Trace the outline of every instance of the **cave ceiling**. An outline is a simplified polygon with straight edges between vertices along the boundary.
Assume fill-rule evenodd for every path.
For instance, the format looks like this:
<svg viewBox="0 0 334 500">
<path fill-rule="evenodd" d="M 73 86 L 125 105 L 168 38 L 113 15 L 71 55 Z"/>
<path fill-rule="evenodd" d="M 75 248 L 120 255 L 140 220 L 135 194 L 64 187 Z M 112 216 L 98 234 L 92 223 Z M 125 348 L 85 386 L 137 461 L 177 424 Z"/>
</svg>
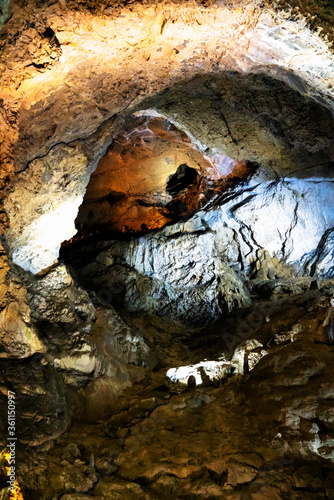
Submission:
<svg viewBox="0 0 334 500">
<path fill-rule="evenodd" d="M 210 2 L 202 6 L 196 2 L 172 3 L 77 4 L 73 2 L 15 2 L 8 7 L 10 15 L 1 32 L 1 72 L 0 95 L 3 104 L 0 115 L 2 139 L 1 144 L 3 200 L 2 221 L 10 227 L 5 240 L 11 256 L 18 247 L 26 247 L 33 234 L 47 231 L 54 213 L 57 220 L 67 213 L 66 222 L 48 238 L 53 242 L 45 250 L 51 257 L 31 268 L 40 270 L 55 261 L 61 242 L 70 239 L 75 232 L 75 216 L 82 202 L 90 175 L 113 140 L 132 116 L 161 116 L 187 134 L 197 150 L 208 155 L 224 154 L 236 161 L 251 161 L 267 168 L 269 177 L 292 174 L 298 177 L 317 175 L 328 177 L 334 157 L 332 116 L 333 96 L 333 56 L 326 41 L 306 27 L 307 20 L 258 2 Z M 29 248 L 17 261 L 38 259 Z M 45 244 L 36 235 L 38 248 Z"/>
</svg>

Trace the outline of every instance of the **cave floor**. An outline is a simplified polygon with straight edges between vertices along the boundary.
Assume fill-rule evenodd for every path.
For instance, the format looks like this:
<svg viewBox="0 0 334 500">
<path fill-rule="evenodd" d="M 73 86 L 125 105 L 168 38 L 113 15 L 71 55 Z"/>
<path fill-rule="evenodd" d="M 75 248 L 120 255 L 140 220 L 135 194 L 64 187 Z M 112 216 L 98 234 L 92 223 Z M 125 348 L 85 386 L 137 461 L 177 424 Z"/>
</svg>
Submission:
<svg viewBox="0 0 334 500">
<path fill-rule="evenodd" d="M 334 427 L 334 376 L 333 371 L 334 349 L 330 337 L 330 299 L 334 289 L 329 286 L 321 291 L 313 290 L 297 295 L 275 296 L 261 301 L 243 316 L 207 327 L 193 337 L 184 337 L 183 349 L 176 349 L 180 356 L 179 365 L 195 363 L 202 359 L 218 359 L 219 354 L 233 350 L 236 346 L 228 343 L 227 330 L 239 334 L 238 343 L 243 343 L 242 334 L 258 342 L 250 368 L 223 380 L 207 381 L 196 387 L 166 382 L 166 368 L 170 368 L 171 359 L 163 361 L 142 380 L 123 392 L 110 416 L 99 423 L 91 424 L 74 421 L 70 429 L 48 450 L 29 450 L 21 460 L 20 481 L 26 500 L 132 499 L 194 498 L 209 499 L 334 499 L 333 431 Z"/>
</svg>

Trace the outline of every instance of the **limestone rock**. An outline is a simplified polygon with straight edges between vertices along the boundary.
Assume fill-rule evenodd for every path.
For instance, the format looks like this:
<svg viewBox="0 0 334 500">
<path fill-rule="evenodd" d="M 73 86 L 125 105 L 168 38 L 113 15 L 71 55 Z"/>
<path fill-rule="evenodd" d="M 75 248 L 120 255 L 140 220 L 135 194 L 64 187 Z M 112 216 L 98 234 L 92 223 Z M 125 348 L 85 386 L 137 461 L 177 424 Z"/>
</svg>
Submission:
<svg viewBox="0 0 334 500">
<path fill-rule="evenodd" d="M 266 499 L 267 495 L 286 496 L 299 500 L 300 487 L 304 498 L 321 498 L 333 489 L 333 444 L 331 438 L 333 427 L 332 399 L 333 395 L 332 351 L 330 346 L 320 341 L 316 333 L 326 319 L 330 304 L 330 293 L 319 294 L 319 290 L 310 290 L 302 295 L 282 296 L 266 304 L 265 312 L 270 321 L 253 322 L 251 338 L 242 341 L 235 351 L 235 364 L 247 352 L 250 357 L 265 349 L 267 355 L 255 359 L 254 365 L 238 382 L 215 386 L 189 388 L 185 385 L 181 392 L 170 392 L 163 384 L 161 376 L 166 368 L 158 368 L 144 382 L 128 387 L 124 394 L 112 394 L 111 378 L 99 377 L 91 388 L 90 397 L 86 393 L 87 410 L 93 418 L 94 409 L 106 419 L 103 423 L 87 425 L 80 420 L 47 455 L 49 487 L 42 488 L 41 472 L 33 464 L 20 479 L 23 486 L 34 484 L 42 500 L 69 495 L 76 499 L 88 497 L 84 489 L 98 480 L 92 497 L 103 498 L 114 494 L 118 498 L 136 498 L 147 495 L 153 498 L 169 495 L 175 498 L 195 495 L 200 498 L 242 498 L 248 495 Z M 184 337 L 192 348 L 182 352 L 178 364 L 186 358 L 189 365 L 202 351 L 210 331 L 206 326 L 191 343 L 191 336 Z M 228 319 L 226 330 L 236 332 L 240 318 Z M 263 303 L 253 305 L 253 311 L 257 319 L 263 312 Z M 101 471 L 113 474 L 109 477 L 101 477 Z M 164 320 L 160 318 L 157 322 L 161 326 Z M 222 324 L 219 335 L 224 336 Z M 36 484 L 36 473 L 40 479 Z"/>
<path fill-rule="evenodd" d="M 65 460 L 74 462 L 75 459 L 79 457 L 80 457 L 81 454 L 79 449 L 77 445 L 74 443 L 70 443 L 65 449 L 62 458 Z"/>
<path fill-rule="evenodd" d="M 243 6 L 215 4 L 198 9 L 188 4 L 168 9 L 163 6 L 125 6 L 121 17 L 119 7 L 101 5 L 101 10 L 80 12 L 62 7 L 59 2 L 49 5 L 34 3 L 17 5 L 3 29 L 0 97 L 3 103 L 1 115 L 3 172 L 3 185 L 12 184 L 5 197 L 3 219 L 10 223 L 6 238 L 10 255 L 18 265 L 36 274 L 57 262 L 61 242 L 75 234 L 74 222 L 91 174 L 123 124 L 133 115 L 165 118 L 186 133 L 200 152 L 227 156 L 241 162 L 248 160 L 264 166 L 275 180 L 276 173 L 293 177 L 309 177 L 323 178 L 333 159 L 333 129 L 330 109 L 333 104 L 333 58 L 326 44 L 298 19 L 292 21 L 255 1 Z M 222 34 L 219 44 L 215 43 L 217 31 Z M 273 249 L 258 243 L 272 254 Z M 212 27 L 203 31 L 204 22 Z M 305 252 L 315 250 L 306 245 Z"/>
<path fill-rule="evenodd" d="M 95 371 L 96 363 L 96 359 L 88 354 L 84 354 L 80 355 L 70 356 L 65 356 L 59 359 L 58 358 L 54 359 L 53 363 L 56 368 L 60 370 L 74 370 L 85 374 L 89 374 Z"/>
<path fill-rule="evenodd" d="M 32 323 L 30 309 L 27 296 L 27 291 L 20 277 L 15 271 L 11 269 L 6 255 L 2 246 L 0 244 L 0 358 L 26 358 L 36 353 L 45 353 L 45 347 L 41 341 L 37 331 Z"/>
<path fill-rule="evenodd" d="M 35 279 L 30 280 L 29 285 L 29 299 L 33 319 L 40 324 L 46 323 L 64 325 L 69 330 L 74 330 L 89 325 L 95 316 L 95 309 L 87 293 L 76 284 L 64 265 L 59 265 L 48 272 L 45 276 Z"/>
<path fill-rule="evenodd" d="M 11 0 L 2 0 L 0 4 L 0 30 L 2 26 L 5 22 L 6 22 L 10 15 L 11 5 Z"/>
<path fill-rule="evenodd" d="M 91 500 L 92 497 L 90 495 L 86 495 L 78 493 L 74 493 L 76 494 L 66 494 L 62 496 L 60 500 Z M 102 497 L 96 497 L 95 496 L 96 500 L 101 500 L 104 498 Z"/>
<path fill-rule="evenodd" d="M 97 486 L 94 491 L 94 497 L 100 497 L 105 499 L 120 500 L 128 500 L 133 499 L 144 498 L 145 496 L 144 492 L 140 486 L 140 485 L 133 483 L 120 480 L 122 479 L 112 478 L 104 478 Z"/>
<path fill-rule="evenodd" d="M 255 269 L 252 276 L 254 279 L 265 280 L 273 280 L 283 278 L 289 278 L 292 274 L 291 270 L 286 267 L 280 262 L 278 261 L 277 257 L 271 257 L 268 251 L 261 249 L 263 250 L 258 250 L 257 255 L 258 260 L 254 262 L 255 266 Z"/>
<path fill-rule="evenodd" d="M 133 312 L 152 312 L 169 317 L 192 322 L 212 320 L 231 310 L 236 305 L 242 306 L 248 303 L 247 292 L 241 280 L 228 265 L 216 255 L 214 243 L 214 236 L 210 231 L 199 235 L 185 234 L 175 238 L 167 239 L 164 234 L 144 237 L 133 241 L 129 245 L 122 243 L 114 243 L 107 252 L 116 264 L 110 267 L 99 266 L 98 272 L 93 275 L 83 270 L 85 277 L 84 282 L 89 286 L 99 286 L 108 290 L 108 283 L 117 280 L 121 288 L 119 296 L 126 308 Z M 134 270 L 128 272 L 129 267 Z"/>
<path fill-rule="evenodd" d="M 68 408 L 65 398 L 64 385 L 60 376 L 50 365 L 41 363 L 40 359 L 34 358 L 28 362 L 13 364 L 10 359 L 1 361 L 0 378 L 1 387 L 10 388 L 16 393 L 16 422 L 17 438 L 23 443 L 36 446 L 48 443 L 62 434 L 70 423 Z M 1 418 L 4 423 L 7 418 L 7 390 L 1 394 Z M 6 438 L 1 436 L 1 440 Z"/>
<path fill-rule="evenodd" d="M 232 460 L 227 463 L 228 470 L 228 474 L 227 483 L 233 485 L 248 483 L 252 481 L 257 475 L 256 469 L 245 464 L 239 463 L 233 460 Z"/>
<path fill-rule="evenodd" d="M 7 235 L 7 243 L 11 249 L 11 256 L 15 264 L 35 274 L 48 268 L 57 262 L 61 242 L 72 237 L 76 233 L 74 222 L 83 197 L 83 193 L 89 179 L 88 159 L 80 144 L 75 147 L 57 146 L 47 157 L 36 159 L 33 163 L 33 168 L 25 171 L 18 175 L 18 181 L 14 190 L 9 196 L 5 204 L 7 211 L 12 213 L 13 224 Z M 39 196 L 32 195 L 37 188 Z M 53 164 L 57 164 L 57 169 L 52 168 Z"/>
<path fill-rule="evenodd" d="M 130 328 L 113 309 L 102 310 L 97 312 L 97 318 L 92 330 L 91 342 L 99 354 L 119 362 L 148 367 L 153 368 L 157 362 L 155 358 L 155 354 L 150 348 L 141 335 L 136 335 Z"/>
<path fill-rule="evenodd" d="M 8 388 L 16 393 L 18 449 L 18 477 L 26 499 L 145 498 L 317 499 L 334 497 L 332 298 L 333 294 L 333 160 L 334 59 L 327 42 L 314 32 L 314 11 L 330 25 L 333 15 L 312 0 L 303 4 L 304 19 L 292 11 L 255 0 L 186 2 L 69 0 L 14 2 L 9 18 L 2 0 L 0 12 L 0 55 L 0 214 L 5 252 L 0 246 L 0 389 L 1 445 L 6 446 Z M 174 160 L 207 172 L 205 190 L 198 180 L 195 191 L 181 189 L 187 209 L 178 214 L 178 223 L 137 239 L 111 240 L 103 234 L 80 234 L 74 243 L 78 210 L 91 220 L 90 208 L 82 203 L 85 196 L 92 201 L 95 189 L 106 198 L 92 221 L 103 227 L 102 216 L 125 228 L 125 221 L 142 230 L 160 228 L 169 220 L 164 211 L 182 182 L 170 183 L 170 164 L 164 154 L 176 144 L 163 146 L 162 177 L 156 180 L 154 155 L 141 165 L 132 161 L 139 146 L 128 151 L 129 136 L 144 142 L 148 131 L 131 129 L 132 125 L 158 121 L 178 130 L 179 151 Z M 114 148 L 120 155 L 117 190 L 124 196 L 129 192 L 130 205 L 118 203 L 115 219 L 108 211 L 115 200 L 105 192 L 105 179 L 98 183 L 97 163 Z M 230 158 L 242 165 L 250 161 L 256 168 L 251 172 L 237 171 L 232 185 L 219 183 L 231 167 Z M 165 375 L 172 366 L 183 382 L 178 391 L 166 384 Z M 222 380 L 217 384 L 197 384 L 196 375 L 208 382 L 212 362 Z M 57 262 L 63 240 L 69 241 L 61 256 L 67 264 Z M 115 145 L 126 129 L 126 147 Z M 215 159 L 215 172 L 209 170 L 208 158 Z M 122 178 L 123 164 L 132 165 Z M 193 198 L 196 213 L 187 210 Z M 143 213 L 152 224 L 140 221 Z M 294 7 L 302 0 L 291 0 Z"/>
<path fill-rule="evenodd" d="M 31 356 L 32 354 L 45 352 L 45 348 L 33 327 L 27 325 L 22 318 L 18 305 L 14 302 L 11 302 L 6 308 L 1 311 L 0 316 L 0 343 L 1 347 L 0 358 L 8 357 L 15 358 L 25 358 Z"/>
<path fill-rule="evenodd" d="M 321 277 L 330 277 L 332 272 L 329 254 L 321 243 L 330 231 L 329 227 L 334 224 L 333 213 L 328 209 L 323 217 L 324 207 L 330 207 L 333 185 L 325 179 L 316 183 L 312 180 L 291 180 L 263 182 L 264 170 L 260 171 L 241 188 L 233 188 L 228 195 L 219 198 L 205 210 L 200 211 L 188 220 L 167 227 L 157 234 L 149 235 L 127 242 L 111 242 L 106 244 L 100 257 L 79 271 L 83 285 L 98 291 L 105 290 L 111 303 L 120 303 L 132 312 L 147 311 L 193 322 L 217 319 L 235 308 L 249 304 L 244 282 L 249 276 L 258 279 L 260 288 L 265 280 L 278 286 L 280 278 L 285 281 L 279 286 L 304 290 L 309 289 L 311 281 L 288 281 L 295 275 L 308 275 L 312 267 L 312 274 Z M 106 255 L 110 260 L 104 262 Z M 329 200 L 323 205 L 323 199 Z"/>
<path fill-rule="evenodd" d="M 251 171 L 246 162 L 236 162 L 224 155 L 216 155 L 212 158 L 202 155 L 183 131 L 179 130 L 168 121 L 162 118 L 152 118 L 142 116 L 128 121 L 124 130 L 116 135 L 106 154 L 101 158 L 96 169 L 91 176 L 83 202 L 80 208 L 76 222 L 78 233 L 75 240 L 95 231 L 112 231 L 142 233 L 162 227 L 167 223 L 193 213 L 196 209 L 204 204 L 202 200 L 206 197 L 211 198 L 215 191 L 220 191 L 234 178 L 238 181 Z M 172 183 L 178 174 L 178 182 L 172 187 Z"/>
</svg>

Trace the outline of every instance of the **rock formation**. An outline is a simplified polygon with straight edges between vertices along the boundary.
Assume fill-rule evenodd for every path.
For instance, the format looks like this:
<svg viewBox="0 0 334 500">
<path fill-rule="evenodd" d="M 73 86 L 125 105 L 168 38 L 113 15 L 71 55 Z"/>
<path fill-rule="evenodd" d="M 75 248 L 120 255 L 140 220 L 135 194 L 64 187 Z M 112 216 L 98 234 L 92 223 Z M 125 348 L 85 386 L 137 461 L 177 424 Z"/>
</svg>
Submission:
<svg viewBox="0 0 334 500">
<path fill-rule="evenodd" d="M 0 499 L 13 498 L 8 487 L 8 394 L 15 394 L 16 481 L 25 500 L 208 498 L 244 499 L 287 498 L 332 498 L 334 494 L 333 393 L 334 194 L 334 102 L 333 9 L 324 2 L 262 2 L 258 0 L 156 1 L 0 0 L 0 237 Z"/>
</svg>

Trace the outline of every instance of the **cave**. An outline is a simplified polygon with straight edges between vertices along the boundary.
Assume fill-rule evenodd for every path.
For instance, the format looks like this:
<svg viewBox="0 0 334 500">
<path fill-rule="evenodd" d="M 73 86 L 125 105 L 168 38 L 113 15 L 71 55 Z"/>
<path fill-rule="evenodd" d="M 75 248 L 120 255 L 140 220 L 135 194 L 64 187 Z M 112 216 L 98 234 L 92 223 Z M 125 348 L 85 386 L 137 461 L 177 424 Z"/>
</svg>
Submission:
<svg viewBox="0 0 334 500">
<path fill-rule="evenodd" d="M 248 161 L 237 162 L 223 154 L 216 154 L 210 157 L 202 153 L 184 132 L 162 117 L 142 116 L 128 120 L 126 126 L 115 135 L 105 154 L 99 161 L 96 169 L 91 175 L 84 198 L 75 222 L 77 230 L 74 240 L 78 241 L 88 236 L 99 235 L 103 238 L 119 233 L 124 235 L 144 233 L 158 229 L 174 221 L 190 216 L 216 194 L 221 192 L 234 182 L 247 175 L 253 167 Z"/>
<path fill-rule="evenodd" d="M 190 0 L 0 0 L 0 402 L 0 500 L 251 499 L 330 499 L 334 497 L 334 93 L 334 10 L 330 1 Z"/>
</svg>

